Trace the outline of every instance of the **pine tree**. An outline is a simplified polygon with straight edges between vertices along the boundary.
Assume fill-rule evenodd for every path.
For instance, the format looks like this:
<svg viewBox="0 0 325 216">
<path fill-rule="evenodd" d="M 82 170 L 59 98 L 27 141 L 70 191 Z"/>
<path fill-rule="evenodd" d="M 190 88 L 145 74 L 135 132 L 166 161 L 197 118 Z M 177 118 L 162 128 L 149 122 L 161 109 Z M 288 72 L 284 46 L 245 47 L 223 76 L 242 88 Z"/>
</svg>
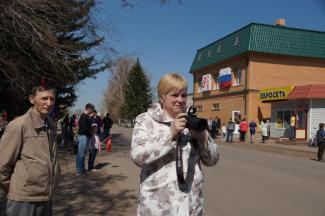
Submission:
<svg viewBox="0 0 325 216">
<path fill-rule="evenodd" d="M 127 81 L 124 86 L 123 90 L 124 94 L 124 102 L 121 108 L 121 116 L 129 120 L 133 123 L 136 116 L 146 111 L 152 103 L 152 90 L 150 87 L 150 80 L 148 76 L 144 73 L 138 58 L 129 74 Z"/>
</svg>

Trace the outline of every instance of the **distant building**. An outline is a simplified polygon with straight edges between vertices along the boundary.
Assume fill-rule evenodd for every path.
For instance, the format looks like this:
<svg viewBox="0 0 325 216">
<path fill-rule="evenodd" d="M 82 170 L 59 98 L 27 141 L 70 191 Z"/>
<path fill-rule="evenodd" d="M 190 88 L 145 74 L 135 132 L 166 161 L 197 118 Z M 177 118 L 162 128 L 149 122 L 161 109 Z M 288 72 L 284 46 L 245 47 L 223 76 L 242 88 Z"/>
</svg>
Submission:
<svg viewBox="0 0 325 216">
<path fill-rule="evenodd" d="M 186 97 L 186 103 L 187 107 L 189 107 L 193 105 L 193 93 L 188 93 Z"/>
<path fill-rule="evenodd" d="M 222 122 L 227 122 L 230 118 L 237 122 L 245 116 L 248 121 L 253 120 L 259 122 L 263 119 L 269 118 L 271 123 L 271 136 L 276 137 L 282 136 L 286 128 L 290 123 L 290 117 L 293 113 L 297 115 L 297 138 L 306 139 L 318 123 L 325 122 L 325 92 L 317 94 L 316 89 L 320 86 L 325 85 L 325 32 L 285 27 L 283 18 L 275 26 L 271 25 L 252 23 L 198 50 L 195 57 L 190 70 L 194 78 L 193 100 L 198 109 L 198 115 L 207 118 L 215 116 L 220 117 Z M 298 95 L 297 91 L 303 91 L 299 97 L 287 97 L 291 94 Z M 306 91 L 315 91 L 311 95 Z"/>
</svg>

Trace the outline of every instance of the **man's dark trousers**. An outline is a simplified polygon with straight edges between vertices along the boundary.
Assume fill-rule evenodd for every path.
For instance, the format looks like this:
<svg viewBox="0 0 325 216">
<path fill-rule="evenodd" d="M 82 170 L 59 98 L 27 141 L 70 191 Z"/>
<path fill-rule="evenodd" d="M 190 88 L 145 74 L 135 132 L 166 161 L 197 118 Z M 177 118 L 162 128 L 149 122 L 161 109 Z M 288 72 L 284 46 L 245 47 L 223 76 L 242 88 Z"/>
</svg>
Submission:
<svg viewBox="0 0 325 216">
<path fill-rule="evenodd" d="M 21 202 L 10 200 L 7 201 L 6 212 L 7 216 L 52 216 L 52 202 L 51 200 L 46 202 Z"/>
<path fill-rule="evenodd" d="M 317 157 L 318 155 L 318 160 L 322 160 L 325 148 L 325 143 L 319 143 L 318 146 L 318 150 Z"/>
</svg>

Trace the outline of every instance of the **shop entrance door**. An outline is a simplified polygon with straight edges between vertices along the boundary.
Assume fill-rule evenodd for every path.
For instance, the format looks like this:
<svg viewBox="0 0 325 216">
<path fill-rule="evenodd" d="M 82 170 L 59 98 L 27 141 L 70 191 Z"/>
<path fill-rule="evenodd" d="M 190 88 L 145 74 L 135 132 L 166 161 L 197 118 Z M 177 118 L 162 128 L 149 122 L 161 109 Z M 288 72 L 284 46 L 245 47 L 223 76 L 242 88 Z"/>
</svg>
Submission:
<svg viewBox="0 0 325 216">
<path fill-rule="evenodd" d="M 304 141 L 307 137 L 307 118 L 308 114 L 309 102 L 308 100 L 297 100 L 296 103 L 297 118 L 296 125 L 296 139 L 304 139 Z"/>
<path fill-rule="evenodd" d="M 235 124 L 235 129 L 234 133 L 237 134 L 238 134 L 240 119 L 241 121 L 241 111 L 232 111 L 232 120 Z"/>
<path fill-rule="evenodd" d="M 234 124 L 239 124 L 241 119 L 241 111 L 232 111 L 232 121 L 236 123 Z"/>
<path fill-rule="evenodd" d="M 306 139 L 306 124 L 307 116 L 305 111 L 298 111 L 297 114 L 296 131 L 296 139 Z"/>
</svg>

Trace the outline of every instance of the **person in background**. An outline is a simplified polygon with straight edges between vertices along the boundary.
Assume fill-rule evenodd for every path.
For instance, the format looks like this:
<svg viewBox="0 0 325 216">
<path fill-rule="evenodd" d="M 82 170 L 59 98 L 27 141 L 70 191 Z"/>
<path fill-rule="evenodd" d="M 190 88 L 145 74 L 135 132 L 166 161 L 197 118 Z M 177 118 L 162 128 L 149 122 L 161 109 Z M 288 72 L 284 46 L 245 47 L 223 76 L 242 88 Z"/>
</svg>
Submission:
<svg viewBox="0 0 325 216">
<path fill-rule="evenodd" d="M 323 160 L 323 156 L 325 148 L 325 138 L 324 123 L 320 123 L 319 126 L 319 130 L 317 132 L 317 140 L 318 148 L 317 157 L 317 161 L 321 161 Z"/>
<path fill-rule="evenodd" d="M 217 125 L 217 131 L 219 132 L 221 129 L 221 120 L 218 116 L 217 118 L 216 116 L 217 122 L 218 127 Z M 219 134 L 219 133 L 217 134 L 218 136 Z M 220 133 L 220 134 L 221 134 L 222 133 Z"/>
<path fill-rule="evenodd" d="M 257 125 L 255 121 L 253 120 L 249 123 L 250 135 L 250 143 L 253 143 L 255 134 L 256 133 L 256 129 Z"/>
<path fill-rule="evenodd" d="M 200 131 L 196 131 L 192 129 L 186 128 L 187 121 L 186 104 L 187 83 L 185 78 L 175 73 L 170 73 L 165 75 L 160 79 L 157 89 L 159 102 L 150 107 L 147 112 L 141 114 L 136 117 L 132 138 L 130 155 L 133 162 L 141 168 L 139 196 L 138 204 L 137 215 L 163 216 L 167 215 L 180 216 L 192 215 L 199 216 L 203 215 L 203 175 L 202 164 L 206 166 L 213 166 L 218 162 L 219 156 L 217 146 L 207 130 Z"/>
<path fill-rule="evenodd" d="M 227 129 L 225 122 L 224 124 L 223 122 L 222 127 L 220 132 L 222 135 L 222 142 L 225 142 L 226 141 Z"/>
<path fill-rule="evenodd" d="M 25 114 L 12 120 L 8 125 L 0 141 L 0 186 L 7 195 L 6 216 L 52 216 L 52 200 L 54 192 L 60 173 L 60 169 L 57 160 L 56 125 L 54 121 L 49 115 L 54 106 L 55 100 L 55 90 L 47 86 L 39 86 L 33 88 L 29 100 L 32 106 Z"/>
<path fill-rule="evenodd" d="M 68 129 L 69 123 L 69 114 L 67 113 L 61 122 L 61 148 L 63 149 L 65 145 L 67 142 Z"/>
<path fill-rule="evenodd" d="M 101 151 L 101 142 L 99 137 L 98 134 L 99 127 L 98 126 L 96 123 L 93 123 L 91 126 L 91 130 L 92 136 L 90 140 L 89 141 L 89 154 L 88 167 L 88 171 L 94 171 L 96 170 L 94 165 L 96 157 L 98 151 Z"/>
<path fill-rule="evenodd" d="M 110 131 L 113 124 L 113 122 L 111 118 L 110 119 L 110 114 L 108 113 L 106 113 L 106 115 L 103 120 L 103 125 L 104 137 L 103 137 L 104 139 L 108 137 L 110 135 Z"/>
<path fill-rule="evenodd" d="M 213 119 L 211 116 L 208 120 L 208 128 L 211 133 L 212 127 L 212 123 Z"/>
<path fill-rule="evenodd" d="M 217 129 L 218 125 L 216 124 L 218 124 L 216 118 L 213 118 L 211 125 L 211 136 L 214 140 L 216 138 L 218 130 L 217 132 Z"/>
<path fill-rule="evenodd" d="M 269 141 L 270 137 L 270 130 L 271 132 L 270 123 L 270 119 L 266 119 L 267 135 L 267 138 Z"/>
<path fill-rule="evenodd" d="M 296 115 L 297 114 L 293 113 L 290 119 L 291 132 L 290 135 L 289 140 L 294 141 L 296 136 Z"/>
<path fill-rule="evenodd" d="M 233 135 L 235 128 L 235 123 L 231 120 L 233 119 L 230 119 L 227 126 L 227 137 L 226 141 L 229 142 L 233 142 Z"/>
<path fill-rule="evenodd" d="M 91 124 L 97 124 L 98 128 L 97 133 L 98 136 L 100 136 L 100 128 L 102 127 L 103 121 L 99 115 L 98 115 L 96 110 L 94 110 L 93 115 L 91 118 Z"/>
<path fill-rule="evenodd" d="M 262 141 L 260 142 L 265 143 L 267 139 L 267 126 L 266 121 L 264 118 L 261 122 L 260 127 L 261 127 L 261 131 Z"/>
<path fill-rule="evenodd" d="M 85 158 L 88 148 L 88 143 L 91 136 L 92 136 L 91 131 L 91 125 L 90 118 L 93 113 L 95 109 L 94 105 L 90 103 L 86 103 L 85 109 L 83 113 L 82 113 L 78 122 L 78 148 L 76 160 L 77 175 L 82 175 L 86 174 L 85 165 Z"/>
<path fill-rule="evenodd" d="M 246 118 L 243 118 L 240 122 L 239 128 L 240 130 L 240 137 L 239 141 L 241 142 L 245 142 L 246 135 L 248 128 L 248 124 L 246 120 Z"/>
<path fill-rule="evenodd" d="M 70 118 L 69 120 L 67 134 L 67 146 L 69 151 L 71 151 L 73 146 L 74 139 L 75 133 L 74 129 L 76 125 L 75 126 L 75 122 L 76 114 L 73 114 Z"/>
</svg>

